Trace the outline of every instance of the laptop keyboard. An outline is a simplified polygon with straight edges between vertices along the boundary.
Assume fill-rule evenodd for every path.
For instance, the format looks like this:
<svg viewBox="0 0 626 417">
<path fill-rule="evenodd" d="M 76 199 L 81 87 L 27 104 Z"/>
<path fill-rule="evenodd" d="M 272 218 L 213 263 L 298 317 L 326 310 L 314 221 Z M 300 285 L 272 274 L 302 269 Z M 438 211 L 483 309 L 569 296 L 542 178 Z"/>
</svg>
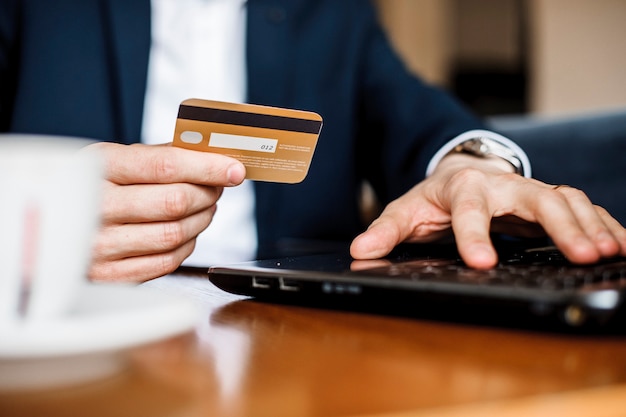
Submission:
<svg viewBox="0 0 626 417">
<path fill-rule="evenodd" d="M 427 258 L 400 262 L 372 270 L 371 272 L 382 272 L 393 277 L 422 281 L 446 282 L 528 288 L 539 288 L 549 290 L 576 289 L 587 286 L 602 287 L 626 286 L 626 258 L 620 258 L 605 260 L 593 265 L 578 265 L 570 263 L 556 248 L 550 247 L 510 253 L 503 257 L 495 268 L 488 270 L 479 270 L 468 268 L 461 259 L 439 258 Z"/>
</svg>

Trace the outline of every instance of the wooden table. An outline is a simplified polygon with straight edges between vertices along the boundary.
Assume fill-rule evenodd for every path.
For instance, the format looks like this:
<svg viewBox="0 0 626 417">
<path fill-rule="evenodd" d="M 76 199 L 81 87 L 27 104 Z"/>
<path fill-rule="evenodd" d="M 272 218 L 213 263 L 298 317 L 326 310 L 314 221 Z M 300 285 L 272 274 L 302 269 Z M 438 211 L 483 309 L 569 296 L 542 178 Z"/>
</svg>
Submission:
<svg viewBox="0 0 626 417">
<path fill-rule="evenodd" d="M 225 293 L 216 288 L 202 274 L 180 273 L 156 280 L 148 284 L 187 297 L 203 309 L 205 319 L 198 327 L 196 332 L 132 350 L 128 370 L 111 378 L 77 387 L 39 392 L 0 393 L 0 416 L 178 417 L 263 416 L 431 416 L 626 416 L 626 336 L 560 333 L 447 321 L 336 311 L 261 303 Z"/>
</svg>

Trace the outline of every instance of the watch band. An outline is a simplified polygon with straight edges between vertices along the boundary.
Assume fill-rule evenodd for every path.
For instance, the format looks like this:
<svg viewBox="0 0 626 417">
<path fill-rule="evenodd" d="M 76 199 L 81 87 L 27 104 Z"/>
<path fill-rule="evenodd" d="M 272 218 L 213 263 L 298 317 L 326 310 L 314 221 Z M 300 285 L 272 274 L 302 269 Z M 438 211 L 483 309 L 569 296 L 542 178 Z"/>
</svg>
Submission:
<svg viewBox="0 0 626 417">
<path fill-rule="evenodd" d="M 491 155 L 499 157 L 509 163 L 514 168 L 514 172 L 523 176 L 524 172 L 522 161 L 512 149 L 502 143 L 487 137 L 481 136 L 468 139 L 456 145 L 449 153 L 465 153 L 480 157 L 486 157 Z"/>
<path fill-rule="evenodd" d="M 431 158 L 426 169 L 426 176 L 430 176 L 434 171 L 442 159 L 451 152 L 453 152 L 457 146 L 465 142 L 478 138 L 482 138 L 481 143 L 488 143 L 483 139 L 488 139 L 493 142 L 510 151 L 510 153 L 501 153 L 505 156 L 499 155 L 504 159 L 510 158 L 514 161 L 510 163 L 514 166 L 515 171 L 528 178 L 532 177 L 532 167 L 529 159 L 524 150 L 513 141 L 506 137 L 493 131 L 481 129 L 474 129 L 462 133 L 452 139 L 441 147 Z M 521 170 L 517 170 L 516 162 L 515 157 L 521 164 Z M 463 151 L 462 147 L 456 152 L 470 152 L 470 150 Z M 489 153 L 482 153 L 483 157 Z M 478 156 L 482 155 L 479 151 Z M 494 145 L 493 149 L 498 147 Z M 465 146 L 472 148 L 468 145 Z"/>
</svg>

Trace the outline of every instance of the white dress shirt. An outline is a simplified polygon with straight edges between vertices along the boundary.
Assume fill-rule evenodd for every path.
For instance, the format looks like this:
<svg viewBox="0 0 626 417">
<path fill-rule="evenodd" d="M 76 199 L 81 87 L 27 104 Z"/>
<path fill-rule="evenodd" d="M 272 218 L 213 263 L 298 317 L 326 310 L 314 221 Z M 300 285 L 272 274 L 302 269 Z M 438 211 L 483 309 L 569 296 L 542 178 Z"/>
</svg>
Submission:
<svg viewBox="0 0 626 417">
<path fill-rule="evenodd" d="M 152 0 L 152 35 L 142 129 L 142 142 L 148 144 L 172 142 L 179 103 L 188 98 L 196 98 L 235 102 L 244 102 L 247 96 L 245 50 L 246 13 L 244 0 Z M 204 267 L 216 263 L 227 263 L 254 259 L 257 246 L 257 233 L 254 213 L 255 205 L 253 184 L 247 180 L 241 186 L 225 189 L 212 223 L 198 238 L 193 254 L 185 261 L 184 265 Z"/>
</svg>

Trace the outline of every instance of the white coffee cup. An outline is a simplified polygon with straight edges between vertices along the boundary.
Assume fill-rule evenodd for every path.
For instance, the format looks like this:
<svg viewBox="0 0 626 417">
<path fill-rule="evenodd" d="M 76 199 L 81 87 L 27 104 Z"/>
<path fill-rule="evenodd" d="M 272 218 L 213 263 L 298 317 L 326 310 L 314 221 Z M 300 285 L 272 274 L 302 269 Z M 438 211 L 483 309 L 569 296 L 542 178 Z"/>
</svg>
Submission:
<svg viewBox="0 0 626 417">
<path fill-rule="evenodd" d="M 103 166 L 100 156 L 92 150 L 84 149 L 90 142 L 83 139 L 65 138 L 53 136 L 0 134 L 0 325 L 35 320 L 55 320 L 69 311 L 78 291 L 87 281 L 86 276 L 89 264 L 94 237 L 99 225 Z"/>
</svg>

